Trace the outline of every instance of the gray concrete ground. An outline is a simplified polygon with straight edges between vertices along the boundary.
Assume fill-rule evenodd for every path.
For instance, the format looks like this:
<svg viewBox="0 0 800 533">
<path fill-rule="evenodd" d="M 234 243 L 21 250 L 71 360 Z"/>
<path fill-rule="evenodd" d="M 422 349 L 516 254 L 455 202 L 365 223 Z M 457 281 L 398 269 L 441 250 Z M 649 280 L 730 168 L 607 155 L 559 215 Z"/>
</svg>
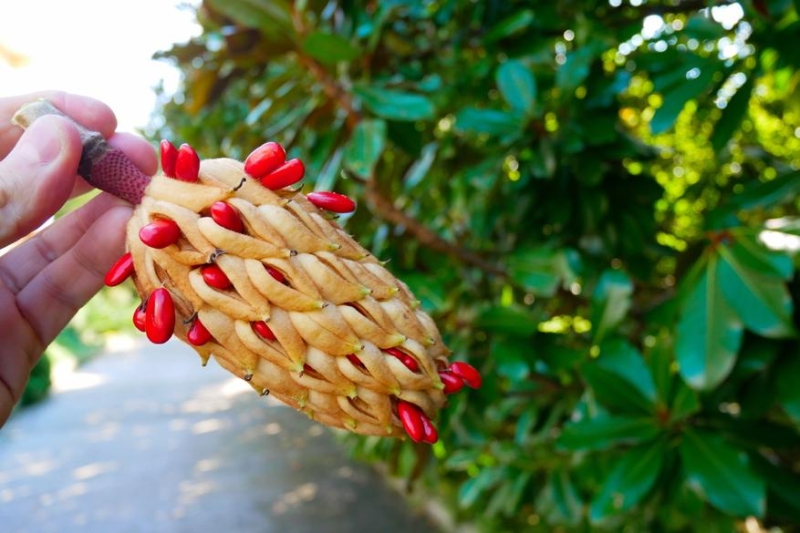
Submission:
<svg viewBox="0 0 800 533">
<path fill-rule="evenodd" d="M 141 344 L 99 357 L 58 383 L 58 389 L 45 403 L 16 413 L 0 432 L 0 532 L 5 533 L 190 533 L 302 533 L 397 532 L 434 533 L 435 529 L 426 519 L 408 507 L 402 497 L 369 467 L 347 460 L 328 430 L 275 401 L 259 396 L 211 362 L 204 370 L 192 351 L 175 340 L 161 346 Z"/>
</svg>

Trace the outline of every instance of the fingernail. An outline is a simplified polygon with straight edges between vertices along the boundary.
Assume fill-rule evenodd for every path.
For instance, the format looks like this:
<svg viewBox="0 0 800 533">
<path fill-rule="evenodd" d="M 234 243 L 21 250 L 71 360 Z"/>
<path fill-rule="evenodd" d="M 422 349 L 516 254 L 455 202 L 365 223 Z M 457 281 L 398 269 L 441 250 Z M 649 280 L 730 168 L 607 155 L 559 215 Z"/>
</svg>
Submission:
<svg viewBox="0 0 800 533">
<path fill-rule="evenodd" d="M 66 143 L 64 125 L 61 119 L 54 117 L 44 117 L 38 120 L 27 130 L 24 141 L 34 148 L 40 163 L 45 164 L 49 163 L 57 159 L 62 151 Z"/>
</svg>

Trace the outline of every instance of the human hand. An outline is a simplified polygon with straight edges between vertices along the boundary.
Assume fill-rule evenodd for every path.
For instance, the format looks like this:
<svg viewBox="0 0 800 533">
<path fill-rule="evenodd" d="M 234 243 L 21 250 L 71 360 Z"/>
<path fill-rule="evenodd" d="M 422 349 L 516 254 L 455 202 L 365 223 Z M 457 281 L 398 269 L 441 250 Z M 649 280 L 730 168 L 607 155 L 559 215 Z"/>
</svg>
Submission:
<svg viewBox="0 0 800 533">
<path fill-rule="evenodd" d="M 131 205 L 103 192 L 78 209 L 58 219 L 51 225 L 20 242 L 61 208 L 67 200 L 90 190 L 90 186 L 76 174 L 81 154 L 81 144 L 77 130 L 68 120 L 57 116 L 42 117 L 24 131 L 9 121 L 21 104 L 44 98 L 85 127 L 99 132 L 115 147 L 125 152 L 142 171 L 151 176 L 158 169 L 155 151 L 146 141 L 131 134 L 115 133 L 116 119 L 109 106 L 91 98 L 60 92 L 44 92 L 0 99 L 0 255 L 0 286 L 0 427 L 4 424 L 23 391 L 31 369 L 46 348 L 80 308 L 101 288 L 105 272 L 123 252 L 125 226 L 132 213 Z"/>
</svg>

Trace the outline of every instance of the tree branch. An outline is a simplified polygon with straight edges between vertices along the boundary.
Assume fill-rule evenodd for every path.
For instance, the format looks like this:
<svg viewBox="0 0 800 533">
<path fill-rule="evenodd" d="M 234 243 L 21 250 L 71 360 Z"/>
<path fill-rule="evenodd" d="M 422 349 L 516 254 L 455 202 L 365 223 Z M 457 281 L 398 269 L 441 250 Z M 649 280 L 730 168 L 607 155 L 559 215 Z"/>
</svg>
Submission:
<svg viewBox="0 0 800 533">
<path fill-rule="evenodd" d="M 379 191 L 376 180 L 372 177 L 365 183 L 365 197 L 373 212 L 385 220 L 394 224 L 402 226 L 421 244 L 435 251 L 441 252 L 464 263 L 478 268 L 487 273 L 503 277 L 507 275 L 504 269 L 497 265 L 489 262 L 468 249 L 459 247 L 447 241 L 414 218 L 397 207 Z"/>
<path fill-rule="evenodd" d="M 396 225 L 402 225 L 421 244 L 433 250 L 444 253 L 464 263 L 478 268 L 487 273 L 503 277 L 508 275 L 500 266 L 489 262 L 473 252 L 450 243 L 417 220 L 395 206 L 392 201 L 385 197 L 378 187 L 374 176 L 370 176 L 364 183 L 366 200 L 371 205 L 373 212 L 385 220 Z M 299 61 L 318 81 L 326 95 L 346 112 L 346 125 L 351 133 L 364 117 L 354 104 L 352 97 L 326 70 L 319 62 L 298 49 L 296 53 Z M 293 10 L 292 18 L 295 31 L 300 35 L 304 35 L 306 30 L 301 14 Z"/>
</svg>

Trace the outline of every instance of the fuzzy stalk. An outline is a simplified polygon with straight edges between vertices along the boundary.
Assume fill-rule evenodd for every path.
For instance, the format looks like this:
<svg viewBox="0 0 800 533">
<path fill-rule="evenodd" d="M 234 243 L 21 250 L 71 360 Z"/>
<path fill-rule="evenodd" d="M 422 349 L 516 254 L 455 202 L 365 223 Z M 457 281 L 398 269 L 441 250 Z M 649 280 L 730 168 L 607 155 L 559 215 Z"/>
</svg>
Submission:
<svg viewBox="0 0 800 533">
<path fill-rule="evenodd" d="M 46 115 L 57 115 L 65 118 L 73 124 L 79 132 L 83 148 L 78 173 L 92 186 L 121 198 L 135 205 L 141 202 L 145 189 L 152 178 L 145 174 L 121 151 L 111 146 L 99 133 L 86 128 L 45 100 L 38 100 L 22 106 L 12 118 L 12 123 L 26 129 L 37 119 Z"/>
</svg>

